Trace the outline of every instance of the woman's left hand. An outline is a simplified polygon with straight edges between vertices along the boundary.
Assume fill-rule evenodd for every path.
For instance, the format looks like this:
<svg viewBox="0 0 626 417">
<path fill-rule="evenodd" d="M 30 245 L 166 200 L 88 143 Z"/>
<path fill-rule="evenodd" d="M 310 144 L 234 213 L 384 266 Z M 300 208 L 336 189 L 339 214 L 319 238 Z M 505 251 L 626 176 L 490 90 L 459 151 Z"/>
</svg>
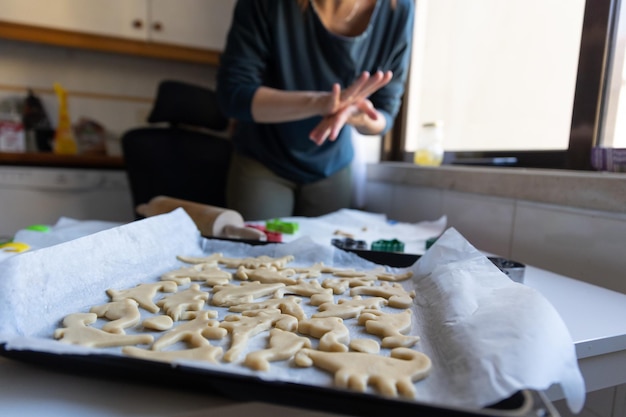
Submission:
<svg viewBox="0 0 626 417">
<path fill-rule="evenodd" d="M 364 99 L 359 102 L 348 106 L 337 112 L 331 115 L 326 116 L 322 120 L 310 133 L 309 138 L 318 145 L 322 144 L 327 140 L 334 141 L 338 136 L 340 131 L 344 125 L 349 124 L 357 126 L 362 125 L 365 118 L 369 118 L 372 120 L 378 120 L 378 115 L 372 103 L 368 99 Z"/>
<path fill-rule="evenodd" d="M 325 115 L 322 120 L 309 134 L 309 138 L 318 145 L 322 144 L 327 140 L 334 141 L 345 124 L 350 124 L 373 135 L 384 128 L 384 122 L 382 126 L 378 122 L 380 118 L 378 113 L 369 99 L 367 99 L 368 96 L 389 83 L 393 75 L 390 71 L 385 72 L 379 71 L 370 78 L 360 77 L 356 82 L 347 89 L 343 91 L 339 90 L 337 84 L 332 88 L 337 104 L 345 93 L 343 100 L 345 104 L 333 113 Z"/>
</svg>

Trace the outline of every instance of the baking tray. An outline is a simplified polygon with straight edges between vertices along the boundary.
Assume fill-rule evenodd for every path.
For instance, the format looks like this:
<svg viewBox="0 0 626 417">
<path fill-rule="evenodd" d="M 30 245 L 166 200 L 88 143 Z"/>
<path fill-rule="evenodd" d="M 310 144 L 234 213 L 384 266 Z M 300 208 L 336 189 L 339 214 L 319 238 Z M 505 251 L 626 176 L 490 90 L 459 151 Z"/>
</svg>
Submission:
<svg viewBox="0 0 626 417">
<path fill-rule="evenodd" d="M 347 247 L 343 246 L 339 241 L 333 238 L 332 244 L 336 247 L 342 250 L 353 253 L 365 259 L 378 264 L 401 268 L 408 267 L 414 264 L 422 255 L 399 252 L 388 252 L 371 250 L 359 248 Z M 519 262 L 500 257 L 488 257 L 488 259 L 512 280 L 519 283 L 523 283 L 525 269 L 525 265 Z"/>
<path fill-rule="evenodd" d="M 442 407 L 410 400 L 388 399 L 377 395 L 360 393 L 352 391 L 287 382 L 268 381 L 258 377 L 198 368 L 181 365 L 174 367 L 167 363 L 105 354 L 79 355 L 7 349 L 5 344 L 0 344 L 0 356 L 62 372 L 102 379 L 117 380 L 213 395 L 244 402 L 257 401 L 351 416 L 378 416 L 392 414 L 396 417 L 408 416 L 457 417 L 558 417 L 558 413 L 542 393 L 530 390 L 520 391 L 507 399 L 481 410 Z"/>
<path fill-rule="evenodd" d="M 78 355 L 74 354 L 10 349 L 4 344 L 0 344 L 0 355 L 11 359 L 33 364 L 61 372 L 83 375 L 95 378 L 119 380 L 220 396 L 239 401 L 259 401 L 331 413 L 358 416 L 378 416 L 392 414 L 396 416 L 431 416 L 488 417 L 492 416 L 531 417 L 557 417 L 558 413 L 542 393 L 531 390 L 523 390 L 496 404 L 480 409 L 453 408 L 431 404 L 414 400 L 392 399 L 369 393 L 361 393 L 334 387 L 317 386 L 284 381 L 267 380 L 260 377 L 218 370 L 179 365 L 108 354 Z M 364 251 L 363 257 L 381 265 L 397 266 L 398 262 L 416 261 L 420 256 L 398 253 Z M 249 243 L 258 244 L 264 243 L 255 241 Z"/>
</svg>

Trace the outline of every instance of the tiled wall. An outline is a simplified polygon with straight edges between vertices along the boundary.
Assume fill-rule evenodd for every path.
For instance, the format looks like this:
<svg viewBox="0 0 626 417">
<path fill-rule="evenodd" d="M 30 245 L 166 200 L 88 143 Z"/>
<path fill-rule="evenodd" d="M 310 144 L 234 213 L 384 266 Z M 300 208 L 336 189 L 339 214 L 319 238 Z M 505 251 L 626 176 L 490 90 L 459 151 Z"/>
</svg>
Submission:
<svg viewBox="0 0 626 417">
<path fill-rule="evenodd" d="M 535 202 L 441 189 L 369 180 L 366 186 L 366 210 L 384 213 L 391 219 L 409 222 L 437 219 L 443 215 L 447 216 L 449 226 L 454 227 L 479 249 L 614 290 L 626 293 L 626 214 L 581 209 Z M 588 393 L 584 410 L 576 416 L 587 417 L 626 417 L 626 384 Z M 555 406 L 563 417 L 573 417 L 564 401 L 556 401 Z"/>
</svg>

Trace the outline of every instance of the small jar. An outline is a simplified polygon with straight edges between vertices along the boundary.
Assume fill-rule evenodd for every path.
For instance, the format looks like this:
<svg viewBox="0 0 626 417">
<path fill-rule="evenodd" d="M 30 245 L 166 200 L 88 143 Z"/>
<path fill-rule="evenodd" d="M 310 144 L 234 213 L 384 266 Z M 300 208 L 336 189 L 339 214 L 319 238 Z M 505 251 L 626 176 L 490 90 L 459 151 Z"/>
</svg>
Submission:
<svg viewBox="0 0 626 417">
<path fill-rule="evenodd" d="M 418 137 L 418 147 L 414 154 L 414 163 L 421 166 L 438 166 L 442 164 L 444 153 L 443 143 L 444 137 L 443 122 L 439 121 L 435 121 L 423 124 Z"/>
</svg>

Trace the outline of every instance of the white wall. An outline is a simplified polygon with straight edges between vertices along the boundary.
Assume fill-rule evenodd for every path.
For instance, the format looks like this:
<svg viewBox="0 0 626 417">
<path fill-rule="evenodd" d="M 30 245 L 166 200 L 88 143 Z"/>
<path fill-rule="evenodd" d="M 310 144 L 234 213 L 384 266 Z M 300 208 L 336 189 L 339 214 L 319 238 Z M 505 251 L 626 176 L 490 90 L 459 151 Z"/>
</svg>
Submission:
<svg viewBox="0 0 626 417">
<path fill-rule="evenodd" d="M 54 82 L 58 82 L 67 90 L 70 115 L 74 123 L 82 117 L 91 118 L 101 123 L 117 137 L 128 129 L 145 124 L 145 119 L 151 108 L 159 82 L 164 79 L 176 79 L 210 87 L 215 85 L 215 68 L 207 65 L 193 64 L 66 48 L 41 45 L 0 39 L 0 98 L 12 96 L 25 96 L 27 87 L 46 90 L 51 90 Z M 38 94 L 42 100 L 52 122 L 55 126 L 58 108 L 56 96 L 51 93 Z"/>
</svg>

